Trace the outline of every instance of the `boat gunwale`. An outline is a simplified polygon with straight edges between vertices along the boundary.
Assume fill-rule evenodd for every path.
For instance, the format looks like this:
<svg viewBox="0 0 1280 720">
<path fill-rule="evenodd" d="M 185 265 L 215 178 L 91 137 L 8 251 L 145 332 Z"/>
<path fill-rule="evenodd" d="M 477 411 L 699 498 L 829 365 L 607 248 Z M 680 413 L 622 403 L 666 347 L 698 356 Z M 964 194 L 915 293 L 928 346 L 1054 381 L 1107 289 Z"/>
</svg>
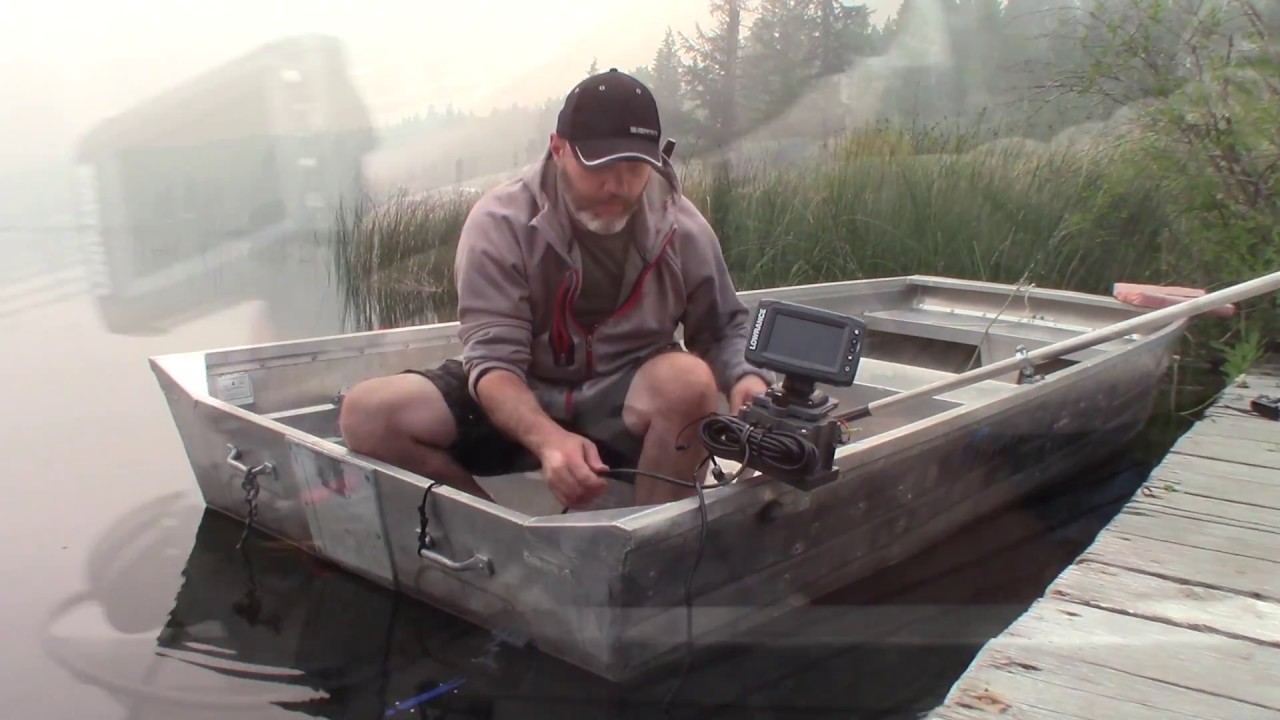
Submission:
<svg viewBox="0 0 1280 720">
<path fill-rule="evenodd" d="M 152 367 L 161 368 L 190 393 L 194 399 L 261 427 L 278 433 L 286 440 L 309 445 L 362 469 L 372 469 L 426 489 L 433 481 L 427 477 L 354 452 L 325 438 L 293 428 L 266 413 L 253 412 L 217 398 L 208 389 L 208 375 L 214 367 L 219 374 L 250 368 L 257 369 L 408 349 L 436 347 L 456 343 L 456 321 L 208 350 L 151 355 Z M 879 433 L 865 441 L 849 443 L 837 449 L 835 465 L 841 475 L 896 451 L 904 443 L 931 438 L 959 425 L 979 422 L 1017 403 L 1024 402 L 1072 380 L 1099 363 L 1121 362 L 1127 353 L 1183 330 L 1187 320 L 1171 322 L 1109 350 L 1093 346 L 1097 354 L 1049 375 L 1041 382 L 1022 386 L 984 402 L 964 402 L 938 397 L 957 406 Z M 528 527 L 612 527 L 632 534 L 637 542 L 656 529 L 668 534 L 681 523 L 695 526 L 700 521 L 697 496 L 664 504 L 622 509 L 630 511 L 619 517 L 619 510 L 584 511 L 567 515 L 531 515 L 447 486 L 438 486 L 434 491 L 479 510 L 497 513 Z M 851 286 L 863 293 L 891 292 L 926 287 L 994 293 L 1016 292 L 1020 285 L 922 275 L 912 275 L 771 288 L 738 293 L 747 304 L 781 292 L 800 302 L 847 295 Z M 789 491 L 789 487 L 749 470 L 732 485 L 704 491 L 709 520 L 746 504 L 765 502 Z M 1144 310 L 1101 295 L 1033 287 L 1026 291 L 1031 297 L 1079 304 L 1142 315 Z M 203 360 L 204 386 L 194 387 L 170 371 L 177 361 L 192 362 L 197 356 Z"/>
<path fill-rule="evenodd" d="M 316 337 L 227 346 L 202 350 L 208 364 L 226 372 L 233 372 L 242 365 L 246 368 L 265 368 L 311 361 L 316 358 L 335 359 L 373 353 L 439 345 L 442 335 L 456 341 L 457 320 L 391 328 L 376 329 Z M 861 294 L 931 288 L 961 290 L 995 295 L 1016 293 L 1023 286 L 1013 283 L 958 279 L 927 275 L 905 275 L 883 278 L 858 279 L 767 288 L 738 292 L 738 297 L 749 305 L 771 296 L 784 296 L 795 302 L 841 297 L 854 288 Z M 1023 293 L 1028 299 L 1062 302 L 1106 310 L 1116 310 L 1138 315 L 1146 311 L 1110 297 L 1076 291 L 1027 286 Z M 1019 320 L 1017 322 L 1052 327 L 1053 323 Z M 161 360 L 177 353 L 151 355 L 150 359 Z"/>
<path fill-rule="evenodd" d="M 1072 383 L 1081 375 L 1105 371 L 1103 366 L 1124 362 L 1126 356 L 1155 344 L 1170 342 L 1170 335 L 1180 334 L 1187 323 L 1183 320 L 1174 322 L 1125 346 L 1107 351 L 1046 376 L 1042 381 L 1018 386 L 1012 391 L 983 402 L 965 403 L 879 433 L 862 443 L 852 442 L 837 448 L 834 465 L 841 476 L 832 485 L 848 481 L 847 474 L 901 450 L 907 445 L 927 441 L 963 426 L 976 427 L 1001 413 Z M 613 523 L 628 529 L 638 539 L 660 535 L 664 537 L 697 529 L 700 523 L 697 496 L 659 505 L 643 507 Z M 708 522 L 744 507 L 760 505 L 790 492 L 803 492 L 753 471 L 746 471 L 733 485 L 705 490 Z M 823 493 L 823 487 L 808 491 L 818 497 Z M 555 516 L 543 519 L 555 523 Z M 579 513 L 584 520 L 590 513 Z"/>
</svg>

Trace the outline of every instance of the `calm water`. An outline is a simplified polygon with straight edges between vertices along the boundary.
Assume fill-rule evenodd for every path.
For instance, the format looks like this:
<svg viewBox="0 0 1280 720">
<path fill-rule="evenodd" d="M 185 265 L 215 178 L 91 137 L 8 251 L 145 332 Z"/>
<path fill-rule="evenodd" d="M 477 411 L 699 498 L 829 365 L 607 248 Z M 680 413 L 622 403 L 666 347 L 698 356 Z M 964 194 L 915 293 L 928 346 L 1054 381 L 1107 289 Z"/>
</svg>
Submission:
<svg viewBox="0 0 1280 720">
<path fill-rule="evenodd" d="M 9 717 L 171 718 L 176 717 L 373 717 L 529 718 L 658 716 L 666 683 L 628 689 L 609 685 L 530 650 L 326 566 L 291 549 L 255 538 L 242 553 L 233 549 L 240 525 L 204 511 L 182 447 L 146 361 L 147 355 L 300 337 L 337 329 L 337 312 L 324 268 L 305 252 L 283 250 L 258 269 L 232 267 L 224 301 L 176 296 L 163 302 L 205 308 L 171 328 L 149 317 L 147 335 L 108 332 L 85 288 L 73 250 L 52 259 L 34 252 L 21 272 L 11 263 L 0 286 L 0 336 L 5 337 L 4 376 L 9 382 L 3 446 L 6 461 L 2 576 L 9 582 L 0 629 L 7 642 L 0 679 L 0 703 Z M 774 636 L 788 641 L 744 645 L 737 655 L 699 660 L 679 695 L 684 717 L 912 717 L 936 705 L 985 641 L 1017 617 L 1144 477 L 1145 468 L 1123 459 L 1070 483 L 1072 494 L 1030 504 L 983 523 L 933 551 L 777 623 Z M 453 691 L 396 711 L 395 702 L 410 702 L 453 678 L 463 681 Z"/>
</svg>

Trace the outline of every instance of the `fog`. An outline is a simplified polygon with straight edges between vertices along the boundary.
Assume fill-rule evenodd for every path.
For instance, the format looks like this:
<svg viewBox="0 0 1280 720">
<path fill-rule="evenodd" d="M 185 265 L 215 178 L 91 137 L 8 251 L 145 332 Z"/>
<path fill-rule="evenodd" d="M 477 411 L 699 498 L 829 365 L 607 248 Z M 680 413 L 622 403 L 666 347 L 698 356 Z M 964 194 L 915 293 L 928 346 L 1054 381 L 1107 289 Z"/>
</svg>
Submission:
<svg viewBox="0 0 1280 720">
<path fill-rule="evenodd" d="M 628 68 L 650 62 L 666 28 L 692 34 L 697 23 L 709 23 L 707 3 L 682 0 L 658 0 L 638 12 L 636 4 L 585 0 L 496 1 L 484 3 L 428 3 L 387 0 L 368 11 L 350 3 L 285 1 L 267 4 L 237 0 L 205 5 L 135 0 L 107 3 L 72 0 L 50 4 L 15 0 L 0 10 L 0 90 L 6 102 L 0 113 L 0 178 L 22 178 L 18 185 L 30 186 L 30 178 L 68 161 L 74 144 L 94 125 L 270 42 L 287 37 L 313 33 L 339 38 L 346 55 L 347 69 L 376 126 L 391 124 L 431 106 L 487 114 L 492 108 L 537 103 L 562 94 L 596 57 L 601 65 Z M 875 0 L 866 4 L 879 24 L 896 12 L 900 0 Z M 0 201 L 0 220 L 19 201 L 8 191 Z"/>
<path fill-rule="evenodd" d="M 843 132 L 877 124 L 870 140 L 917 156 L 848 166 L 971 165 L 942 149 L 909 145 L 936 123 L 983 129 L 979 151 L 1005 145 L 1030 152 L 1107 137 L 1145 101 L 1076 101 L 1060 82 L 1082 61 L 1077 38 L 1055 38 L 1051 6 L 1074 0 L 874 0 L 860 6 L 815 0 L 753 0 L 743 16 L 737 52 L 697 33 L 734 25 L 712 10 L 728 0 L 491 0 L 481 2 L 382 0 L 362 7 L 350 0 L 192 3 L 7 0 L 0 9 L 0 326 L 6 349 L 0 366 L 16 388 L 0 432 L 14 503 L 0 525 L 6 552 L 0 576 L 19 579 L 0 627 L 11 659 L 0 696 L 17 717 L 192 717 L 190 711 L 144 709 L 146 694 L 244 699 L 248 680 L 162 659 L 153 643 L 179 623 L 213 636 L 249 600 L 222 540 L 195 542 L 199 496 L 181 438 L 147 357 L 351 331 L 328 239 L 338 205 L 356 198 L 488 188 L 542 153 L 563 94 L 594 66 L 638 72 L 654 87 L 679 165 L 767 151 L 792 164 L 810 161 Z M 315 668 L 306 653 L 327 653 L 326 633 L 351 635 L 351 607 L 375 607 L 324 571 L 312 591 L 275 568 L 261 576 L 271 604 L 302 620 L 280 637 L 264 626 L 225 642 Z M 860 663 L 824 669 L 806 657 L 797 692 L 824 676 L 869 708 L 876 689 L 900 696 L 951 672 L 913 628 L 920 654 L 889 656 L 864 641 Z M 1022 200 L 981 186 L 982 213 L 938 213 L 939 234 L 1004 239 Z M 417 247 L 375 258 L 377 282 L 352 282 L 371 294 L 422 297 L 432 253 Z M 854 200 L 828 204 L 836 237 L 864 199 L 882 190 L 875 172 L 863 183 L 814 185 L 800 201 Z M 862 224 L 931 229 L 908 221 L 915 195 L 903 192 Z M 55 658 L 41 634 L 69 597 L 84 608 L 62 627 L 65 653 Z M 1021 538 L 1079 504 L 1072 502 L 1008 522 Z M 968 593 L 993 603 L 992 587 L 1008 585 L 1005 556 L 995 555 L 996 581 L 975 575 Z M 1046 201 L 1027 214 L 1080 224 L 1074 205 Z M 1117 222 L 1118 247 L 1137 248 L 1153 228 Z M 714 80 L 690 90 L 685 62 Z M 768 243 L 772 208 L 767 196 L 758 208 Z M 1020 559 L 1054 554 L 1020 541 Z M 811 696 L 834 711 L 843 700 L 811 689 Z M 403 655 L 417 653 L 415 642 L 387 636 Z M 540 690 L 534 713 L 560 709 Z M 390 245 L 378 239 L 357 245 L 374 256 Z M 892 273 L 887 261 L 848 271 Z M 421 231 L 444 257 L 450 242 Z M 455 228 L 447 212 L 426 230 Z M 941 193 L 954 206 L 969 202 L 965 193 Z M 913 682 L 883 681 L 905 667 Z M 1104 196 L 1123 218 L 1124 196 Z M 206 576 L 183 569 L 188 552 Z M 766 8 L 771 22 L 753 25 L 753 16 Z M 1151 65 L 1174 68 L 1176 54 Z M 924 243 L 921 266 L 935 261 Z"/>
<path fill-rule="evenodd" d="M 701 3 L 659 0 L 637 14 L 635 4 L 584 0 L 499 0 L 483 3 L 430 3 L 387 0 L 367 10 L 351 3 L 282 1 L 268 4 L 238 0 L 207 4 L 130 1 L 98 3 L 81 0 L 48 4 L 17 0 L 0 11 L 0 87 L 6 106 L 0 113 L 0 169 L 26 170 L 64 158 L 75 139 L 97 122 L 266 43 L 287 36 L 314 33 L 338 37 L 346 49 L 349 71 L 377 123 L 388 123 L 433 104 L 486 113 L 491 107 L 538 101 L 562 92 L 596 56 L 626 67 L 648 61 L 668 24 L 686 30 L 706 15 Z"/>
<path fill-rule="evenodd" d="M 664 134 L 678 140 L 677 163 L 764 152 L 803 163 L 828 139 L 873 123 L 916 128 L 938 123 L 999 127 L 991 136 L 1024 148 L 1086 141 L 1115 129 L 1115 118 L 1134 117 L 1119 104 L 1073 101 L 1064 88 L 1045 88 L 1085 61 L 1076 38 L 1064 36 L 1053 10 L 1066 0 L 1007 3 L 985 0 L 875 0 L 862 5 L 764 0 L 744 4 L 735 60 L 711 57 L 726 45 L 719 39 L 699 39 L 699 31 L 732 33 L 721 1 L 660 0 L 650 5 L 568 0 L 540 2 L 428 3 L 388 0 L 367 11 L 347 2 L 254 4 L 237 0 L 206 6 L 153 2 L 40 4 L 23 0 L 0 10 L 0 93 L 0 245 L 10 258 L 0 276 L 9 294 L 22 294 L 29 277 L 83 267 L 101 293 L 139 292 L 196 269 L 215 245 L 226 258 L 236 243 L 255 243 L 253 232 L 316 234 L 332 219 L 335 204 L 355 197 L 489 188 L 542 154 L 563 94 L 593 66 L 635 72 L 652 85 L 663 109 Z M 693 57 L 714 77 L 737 76 L 735 90 L 695 89 L 670 77 Z M 116 242 L 105 238 L 112 233 L 133 234 Z"/>
</svg>

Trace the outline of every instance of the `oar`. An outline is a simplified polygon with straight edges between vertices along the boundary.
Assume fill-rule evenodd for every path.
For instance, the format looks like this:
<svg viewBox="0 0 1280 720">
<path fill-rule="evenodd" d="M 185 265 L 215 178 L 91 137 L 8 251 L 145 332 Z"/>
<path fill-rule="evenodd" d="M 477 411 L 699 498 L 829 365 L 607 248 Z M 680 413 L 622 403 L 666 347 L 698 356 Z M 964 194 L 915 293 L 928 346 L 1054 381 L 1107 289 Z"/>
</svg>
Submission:
<svg viewBox="0 0 1280 720">
<path fill-rule="evenodd" d="M 1027 364 L 1055 358 L 1111 340 L 1154 325 L 1161 325 L 1181 320 L 1253 297 L 1280 290 L 1280 271 L 1279 271 L 1142 315 L 1031 351 L 1023 356 L 1016 356 L 959 374 L 954 377 L 870 403 L 866 406 L 836 415 L 841 419 L 851 421 L 863 418 L 892 407 L 931 397 L 1015 370 Z"/>
</svg>

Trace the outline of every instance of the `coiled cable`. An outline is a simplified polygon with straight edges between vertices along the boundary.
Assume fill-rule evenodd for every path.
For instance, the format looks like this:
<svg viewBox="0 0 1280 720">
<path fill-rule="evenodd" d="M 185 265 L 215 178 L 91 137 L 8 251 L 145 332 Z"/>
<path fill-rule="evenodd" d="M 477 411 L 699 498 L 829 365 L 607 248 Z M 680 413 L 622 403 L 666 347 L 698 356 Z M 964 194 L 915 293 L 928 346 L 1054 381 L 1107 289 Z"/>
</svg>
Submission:
<svg viewBox="0 0 1280 720">
<path fill-rule="evenodd" d="M 818 449 L 804 437 L 794 432 L 772 429 L 756 426 L 736 417 L 724 415 L 713 415 L 700 427 L 700 439 L 708 451 L 714 456 L 733 458 L 741 458 L 739 471 L 728 482 L 732 482 L 750 464 L 765 474 L 785 475 L 812 470 L 820 463 Z M 727 481 L 717 477 L 720 482 Z"/>
</svg>

